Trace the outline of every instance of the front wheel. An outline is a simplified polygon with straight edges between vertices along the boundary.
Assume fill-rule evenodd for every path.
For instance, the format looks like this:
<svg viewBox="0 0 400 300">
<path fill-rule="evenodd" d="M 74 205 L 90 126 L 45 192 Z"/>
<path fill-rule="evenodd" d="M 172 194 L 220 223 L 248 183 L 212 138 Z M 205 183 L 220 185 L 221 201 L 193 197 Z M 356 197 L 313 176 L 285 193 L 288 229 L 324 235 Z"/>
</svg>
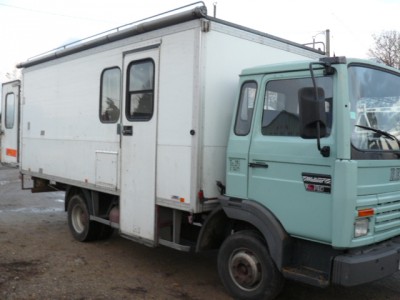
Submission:
<svg viewBox="0 0 400 300">
<path fill-rule="evenodd" d="M 283 277 L 276 267 L 262 238 L 254 231 L 242 231 L 229 236 L 224 242 L 219 250 L 218 259 L 218 269 L 221 280 L 228 292 L 236 299 L 274 299 L 279 293 L 283 286 Z"/>
</svg>

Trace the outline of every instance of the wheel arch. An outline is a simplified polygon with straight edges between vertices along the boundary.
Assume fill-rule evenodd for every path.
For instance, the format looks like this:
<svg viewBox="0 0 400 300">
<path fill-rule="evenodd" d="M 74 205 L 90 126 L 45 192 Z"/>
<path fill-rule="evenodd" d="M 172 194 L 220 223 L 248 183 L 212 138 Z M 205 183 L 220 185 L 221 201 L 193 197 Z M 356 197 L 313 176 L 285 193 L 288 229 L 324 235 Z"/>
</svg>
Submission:
<svg viewBox="0 0 400 300">
<path fill-rule="evenodd" d="M 227 197 L 220 197 L 221 206 L 214 210 L 209 216 L 202 228 L 199 235 L 196 251 L 201 251 L 219 247 L 229 233 L 226 230 L 233 227 L 228 226 L 230 222 L 239 222 L 246 224 L 252 228 L 257 230 L 263 237 L 267 243 L 269 252 L 277 267 L 281 270 L 283 266 L 287 263 L 286 260 L 289 256 L 290 246 L 290 237 L 272 212 L 262 205 L 254 201 L 238 199 Z"/>
<path fill-rule="evenodd" d="M 65 193 L 64 210 L 67 211 L 69 202 L 72 196 L 76 194 L 80 194 L 82 195 L 87 206 L 90 214 L 93 214 L 93 209 L 90 204 L 91 194 L 91 193 L 89 190 L 73 186 L 68 186 Z"/>
<path fill-rule="evenodd" d="M 224 240 L 227 234 L 227 225 L 230 221 L 226 214 L 221 206 L 218 206 L 215 210 L 211 212 L 201 229 L 197 240 L 196 251 L 197 252 L 214 249 L 218 249 Z"/>
</svg>

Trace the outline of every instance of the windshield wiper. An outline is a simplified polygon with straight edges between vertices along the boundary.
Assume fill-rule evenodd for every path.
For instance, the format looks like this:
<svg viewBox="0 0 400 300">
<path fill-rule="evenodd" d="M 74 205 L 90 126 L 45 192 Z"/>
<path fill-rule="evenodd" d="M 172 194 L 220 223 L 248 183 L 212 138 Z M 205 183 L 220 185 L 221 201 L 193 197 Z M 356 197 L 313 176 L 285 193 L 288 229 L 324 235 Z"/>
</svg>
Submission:
<svg viewBox="0 0 400 300">
<path fill-rule="evenodd" d="M 396 136 L 389 133 L 385 131 L 371 127 L 360 125 L 355 125 L 355 126 L 363 129 L 372 131 L 388 138 L 395 141 L 398 145 L 400 151 L 400 141 Z"/>
</svg>

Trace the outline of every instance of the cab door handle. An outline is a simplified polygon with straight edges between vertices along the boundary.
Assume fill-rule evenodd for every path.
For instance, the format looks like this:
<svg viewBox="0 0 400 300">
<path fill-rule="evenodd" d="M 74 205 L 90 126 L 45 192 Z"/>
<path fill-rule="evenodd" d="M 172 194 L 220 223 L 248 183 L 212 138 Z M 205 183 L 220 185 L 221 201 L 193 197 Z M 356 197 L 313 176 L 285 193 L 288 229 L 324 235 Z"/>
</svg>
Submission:
<svg viewBox="0 0 400 300">
<path fill-rule="evenodd" d="M 249 167 L 254 168 L 268 168 L 268 164 L 263 162 L 251 162 L 250 164 L 249 162 Z"/>
</svg>

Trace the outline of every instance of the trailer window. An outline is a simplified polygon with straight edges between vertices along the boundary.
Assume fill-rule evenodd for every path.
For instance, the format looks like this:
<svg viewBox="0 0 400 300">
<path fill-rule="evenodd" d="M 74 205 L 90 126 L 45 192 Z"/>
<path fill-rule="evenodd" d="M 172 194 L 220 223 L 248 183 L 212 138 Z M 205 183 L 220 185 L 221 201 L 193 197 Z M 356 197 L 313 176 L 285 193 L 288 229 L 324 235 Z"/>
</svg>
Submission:
<svg viewBox="0 0 400 300">
<path fill-rule="evenodd" d="M 133 121 L 147 121 L 152 118 L 154 107 L 154 62 L 150 59 L 132 62 L 129 66 L 128 71 L 128 84 L 126 111 L 127 119 Z"/>
<path fill-rule="evenodd" d="M 257 91 L 257 86 L 256 82 L 247 82 L 242 85 L 239 102 L 234 131 L 236 135 L 243 136 L 247 135 L 250 131 L 253 114 L 255 102 Z"/>
<path fill-rule="evenodd" d="M 6 95 L 5 102 L 5 126 L 7 129 L 11 129 L 14 127 L 15 115 L 15 97 L 14 93 L 10 93 Z"/>
<path fill-rule="evenodd" d="M 299 90 L 305 87 L 312 87 L 312 82 L 310 78 L 300 78 L 298 79 L 291 79 L 271 81 L 267 83 L 264 98 L 264 108 L 261 129 L 263 135 L 276 136 L 300 136 L 299 103 L 298 96 Z M 324 89 L 325 97 L 325 110 L 328 122 L 327 127 L 327 133 L 329 136 L 331 129 L 332 115 L 333 82 L 331 77 L 321 77 L 317 79 L 317 85 Z"/>
<path fill-rule="evenodd" d="M 121 83 L 121 73 L 119 67 L 112 68 L 106 69 L 102 72 L 101 79 L 100 104 L 100 121 L 104 123 L 114 123 L 118 121 L 120 115 Z"/>
</svg>

